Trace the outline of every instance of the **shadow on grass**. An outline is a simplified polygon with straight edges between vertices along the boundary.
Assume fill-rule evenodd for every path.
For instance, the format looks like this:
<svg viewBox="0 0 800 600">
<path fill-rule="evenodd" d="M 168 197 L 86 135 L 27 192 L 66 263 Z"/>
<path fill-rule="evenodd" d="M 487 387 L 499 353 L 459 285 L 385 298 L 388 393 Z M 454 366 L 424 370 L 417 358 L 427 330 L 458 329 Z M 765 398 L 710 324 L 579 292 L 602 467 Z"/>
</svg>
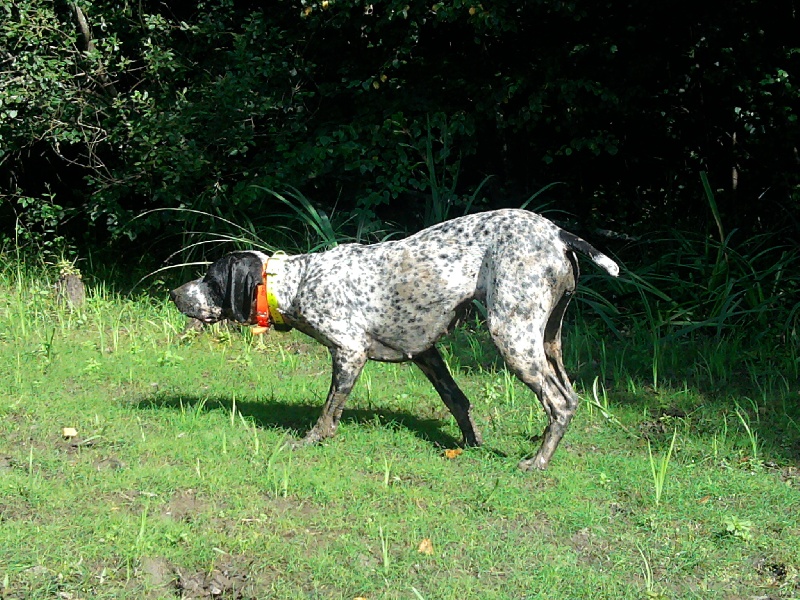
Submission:
<svg viewBox="0 0 800 600">
<path fill-rule="evenodd" d="M 293 437 L 301 437 L 314 425 L 322 410 L 322 404 L 298 404 L 283 402 L 274 398 L 269 398 L 262 401 L 236 401 L 236 411 L 245 417 L 251 418 L 257 427 L 266 429 L 277 428 L 288 430 Z M 406 429 L 421 439 L 438 447 L 453 448 L 461 445 L 460 440 L 442 431 L 443 421 L 439 419 L 422 418 L 406 411 L 397 411 L 377 408 L 373 409 L 357 409 L 345 409 L 342 415 L 342 422 L 361 424 L 397 425 Z M 220 397 L 206 397 L 160 394 L 156 394 L 139 399 L 135 406 L 141 410 L 164 409 L 183 411 L 205 411 L 222 410 L 230 414 L 233 408 L 233 402 L 230 398 Z"/>
</svg>

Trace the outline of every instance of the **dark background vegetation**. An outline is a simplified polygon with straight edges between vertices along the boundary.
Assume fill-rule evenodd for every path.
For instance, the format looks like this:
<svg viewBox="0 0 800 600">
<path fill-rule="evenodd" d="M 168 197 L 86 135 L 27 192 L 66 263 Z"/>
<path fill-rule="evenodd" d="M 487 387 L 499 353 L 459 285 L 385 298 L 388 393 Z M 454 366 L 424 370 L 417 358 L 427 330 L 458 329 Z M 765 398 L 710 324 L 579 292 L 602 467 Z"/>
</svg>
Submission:
<svg viewBox="0 0 800 600">
<path fill-rule="evenodd" d="M 184 207 L 224 217 L 269 239 L 280 227 L 303 228 L 278 216 L 288 210 L 268 189 L 307 199 L 329 216 L 338 235 L 367 239 L 415 229 L 467 211 L 520 205 L 542 190 L 529 206 L 547 206 L 552 217 L 622 259 L 632 273 L 614 302 L 623 310 L 639 311 L 679 332 L 749 326 L 796 341 L 798 204 L 800 200 L 799 106 L 800 24 L 795 3 L 733 0 L 724 4 L 611 0 L 603 2 L 415 0 L 254 2 L 215 0 L 188 3 L 93 1 L 44 3 L 33 0 L 13 0 L 0 9 L 0 227 L 5 248 L 31 248 L 75 259 L 109 243 L 125 263 L 143 250 L 157 263 L 194 239 L 189 232 L 226 227 L 193 212 L 152 210 Z"/>
</svg>

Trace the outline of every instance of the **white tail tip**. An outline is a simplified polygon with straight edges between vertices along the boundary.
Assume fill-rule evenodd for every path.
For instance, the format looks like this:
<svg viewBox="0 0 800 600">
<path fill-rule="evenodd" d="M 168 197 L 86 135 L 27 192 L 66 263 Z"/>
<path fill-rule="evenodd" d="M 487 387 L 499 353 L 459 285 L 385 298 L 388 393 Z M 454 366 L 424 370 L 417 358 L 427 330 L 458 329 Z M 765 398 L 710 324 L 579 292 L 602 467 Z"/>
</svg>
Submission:
<svg viewBox="0 0 800 600">
<path fill-rule="evenodd" d="M 596 262 L 598 265 L 603 267 L 609 274 L 615 277 L 619 276 L 619 267 L 614 261 L 607 257 L 603 255 L 597 257 Z"/>
</svg>

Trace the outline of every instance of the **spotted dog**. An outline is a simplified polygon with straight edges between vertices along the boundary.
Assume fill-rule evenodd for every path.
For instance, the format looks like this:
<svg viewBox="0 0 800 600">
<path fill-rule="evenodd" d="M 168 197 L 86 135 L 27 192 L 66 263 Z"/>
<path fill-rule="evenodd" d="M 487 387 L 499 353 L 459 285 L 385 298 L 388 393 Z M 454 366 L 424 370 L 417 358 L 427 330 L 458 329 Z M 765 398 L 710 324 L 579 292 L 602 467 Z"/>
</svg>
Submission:
<svg viewBox="0 0 800 600">
<path fill-rule="evenodd" d="M 234 252 L 212 264 L 204 278 L 189 282 L 170 293 L 180 312 L 208 323 L 229 319 L 252 325 L 263 315 L 257 305 L 257 289 L 265 280 L 271 297 L 270 319 L 280 318 L 286 328 L 296 328 L 329 348 L 332 359 L 332 382 L 320 419 L 298 444 L 318 442 L 335 434 L 346 400 L 367 360 L 415 363 L 429 379 L 456 420 L 466 445 L 477 446 L 483 442 L 471 414 L 469 401 L 455 383 L 435 345 L 474 299 L 486 306 L 486 322 L 492 339 L 511 371 L 537 395 L 549 420 L 537 455 L 518 463 L 521 469 L 546 469 L 576 409 L 577 399 L 562 363 L 561 321 L 574 292 L 579 271 L 575 251 L 584 254 L 614 277 L 620 272 L 616 263 L 586 242 L 539 215 L 523 210 L 506 209 L 469 215 L 436 225 L 402 240 L 368 245 L 346 244 L 325 252 L 270 259 L 260 252 Z"/>
</svg>

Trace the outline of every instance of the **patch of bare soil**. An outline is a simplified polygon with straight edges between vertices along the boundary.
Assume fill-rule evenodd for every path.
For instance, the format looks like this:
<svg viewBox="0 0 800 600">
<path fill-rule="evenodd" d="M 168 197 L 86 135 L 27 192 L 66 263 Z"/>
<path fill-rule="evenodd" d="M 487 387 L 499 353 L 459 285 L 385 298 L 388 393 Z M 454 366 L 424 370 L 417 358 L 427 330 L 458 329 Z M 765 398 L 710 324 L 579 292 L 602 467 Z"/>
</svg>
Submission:
<svg viewBox="0 0 800 600">
<path fill-rule="evenodd" d="M 763 578 L 766 585 L 771 587 L 778 588 L 787 583 L 787 579 L 790 575 L 791 568 L 784 563 L 779 561 L 774 561 L 763 557 L 756 560 L 754 564 L 757 573 Z"/>
<path fill-rule="evenodd" d="M 96 459 L 93 463 L 94 467 L 99 471 L 113 470 L 124 469 L 127 465 L 122 461 L 113 456 L 107 456 L 105 457 Z"/>
<path fill-rule="evenodd" d="M 244 557 L 229 556 L 209 571 L 198 571 L 174 565 L 163 557 L 146 557 L 141 560 L 139 572 L 148 591 L 146 598 L 164 598 L 172 595 L 183 600 L 188 600 L 209 598 L 224 600 L 255 600 L 271 596 L 272 588 L 273 574 L 267 573 L 253 574 L 253 561 Z"/>
<path fill-rule="evenodd" d="M 650 413 L 654 417 L 639 424 L 638 429 L 640 434 L 644 439 L 652 441 L 668 440 L 672 433 L 676 424 L 676 420 L 686 419 L 687 415 L 684 411 L 676 407 L 666 407 Z"/>
<path fill-rule="evenodd" d="M 147 589 L 150 597 L 163 597 L 164 592 L 175 589 L 177 582 L 177 578 L 174 567 L 167 559 L 159 557 L 142 557 L 140 565 L 140 571 L 145 583 Z"/>
<path fill-rule="evenodd" d="M 204 500 L 198 497 L 196 491 L 192 489 L 178 491 L 164 507 L 161 512 L 162 516 L 178 521 L 191 521 L 195 515 L 205 511 L 207 504 Z"/>
<path fill-rule="evenodd" d="M 183 598 L 222 598 L 237 599 L 252 598 L 252 590 L 247 590 L 249 581 L 247 573 L 250 569 L 250 564 L 238 564 L 231 558 L 230 562 L 219 565 L 210 571 L 192 572 L 186 569 L 177 568 L 177 588 Z"/>
<path fill-rule="evenodd" d="M 612 565 L 609 559 L 609 547 L 606 541 L 600 538 L 593 533 L 590 528 L 583 528 L 576 532 L 570 537 L 569 544 L 576 552 L 580 556 L 581 560 L 591 566 L 602 570 L 610 568 Z"/>
<path fill-rule="evenodd" d="M 789 485 L 792 486 L 800 487 L 800 469 L 794 466 L 791 466 L 780 469 L 780 475 L 781 479 Z"/>
</svg>

